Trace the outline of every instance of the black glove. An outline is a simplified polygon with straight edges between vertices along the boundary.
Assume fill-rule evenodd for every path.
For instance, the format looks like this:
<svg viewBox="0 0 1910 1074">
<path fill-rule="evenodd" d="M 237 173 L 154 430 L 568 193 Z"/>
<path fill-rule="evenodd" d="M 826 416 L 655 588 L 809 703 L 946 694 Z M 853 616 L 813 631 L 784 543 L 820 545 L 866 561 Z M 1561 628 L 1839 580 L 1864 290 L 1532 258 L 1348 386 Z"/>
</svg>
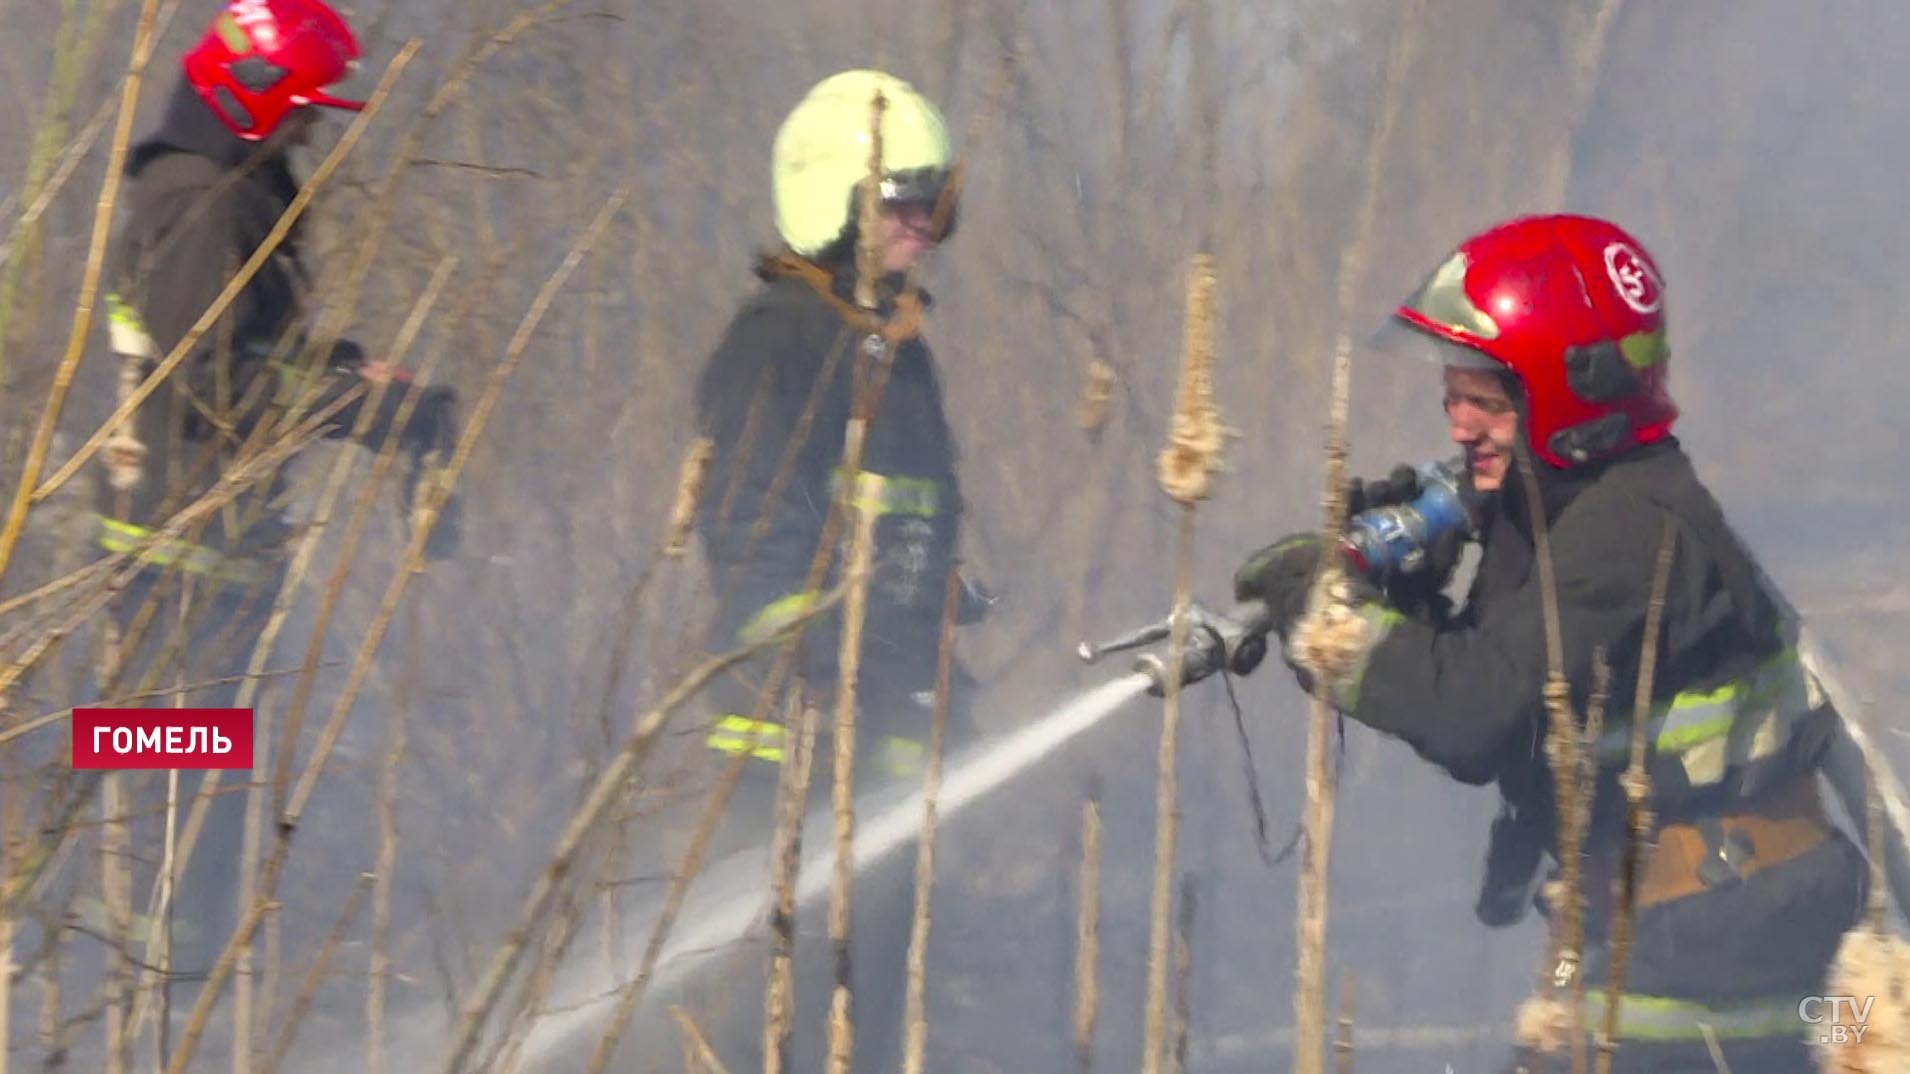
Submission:
<svg viewBox="0 0 1910 1074">
<path fill-rule="evenodd" d="M 415 460 L 434 453 L 447 463 L 455 449 L 458 433 L 455 390 L 444 385 L 420 389 L 413 387 L 407 391 L 420 393 L 408 422 L 403 430 L 400 444 Z M 394 412 L 408 392 L 400 387 L 389 392 Z"/>
<path fill-rule="evenodd" d="M 1349 479 L 1346 496 L 1348 518 L 1370 509 L 1406 503 L 1416 498 L 1421 490 L 1421 478 L 1415 467 L 1402 463 L 1395 466 L 1385 478 L 1371 480 Z"/>
<path fill-rule="evenodd" d="M 1409 615 L 1436 619 L 1450 613 L 1451 602 L 1442 594 L 1461 558 L 1466 535 L 1453 531 L 1440 535 L 1426 551 L 1426 560 L 1419 570 L 1407 573 L 1394 573 L 1370 580 L 1382 588 L 1388 604 Z M 1424 490 L 1421 475 L 1414 467 L 1402 463 L 1394 467 L 1384 479 L 1365 481 L 1356 478 L 1349 481 L 1347 493 L 1347 519 L 1367 510 L 1410 503 Z M 1463 479 L 1469 483 L 1469 472 Z"/>
<path fill-rule="evenodd" d="M 1452 604 L 1443 591 L 1461 559 L 1466 536 L 1458 531 L 1450 531 L 1435 539 L 1426 552 L 1426 561 L 1419 570 L 1408 573 L 1397 573 L 1385 580 L 1383 588 L 1388 604 L 1408 615 L 1437 623 L 1450 615 Z"/>
<path fill-rule="evenodd" d="M 340 338 L 335 341 L 325 364 L 330 369 L 355 375 L 367 363 L 367 356 L 362 346 L 353 340 Z"/>
<path fill-rule="evenodd" d="M 1320 540 L 1316 533 L 1295 533 L 1287 536 L 1253 554 L 1236 571 L 1233 578 L 1233 594 L 1237 601 L 1260 600 L 1272 611 L 1274 628 L 1284 641 L 1293 625 L 1304 612 L 1309 592 L 1321 558 Z"/>
<path fill-rule="evenodd" d="M 1491 826 L 1486 864 L 1475 906 L 1475 917 L 1488 927 L 1503 928 L 1523 920 L 1540 886 L 1540 868 L 1547 843 L 1546 829 L 1502 802 L 1500 813 Z"/>
</svg>

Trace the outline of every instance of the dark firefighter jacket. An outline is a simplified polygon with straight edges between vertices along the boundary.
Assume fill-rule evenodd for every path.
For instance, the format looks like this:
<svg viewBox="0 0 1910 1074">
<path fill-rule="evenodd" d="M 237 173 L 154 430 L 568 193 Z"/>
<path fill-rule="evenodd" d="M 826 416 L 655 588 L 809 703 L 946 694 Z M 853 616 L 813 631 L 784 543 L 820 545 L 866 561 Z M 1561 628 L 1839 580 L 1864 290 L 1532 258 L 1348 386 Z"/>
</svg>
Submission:
<svg viewBox="0 0 1910 1074">
<path fill-rule="evenodd" d="M 1544 473 L 1541 488 L 1555 570 L 1563 666 L 1574 710 L 1582 720 L 1592 696 L 1595 654 L 1602 652 L 1610 667 L 1604 734 L 1599 741 L 1600 784 L 1586 845 L 1592 861 L 1610 867 L 1621 834 L 1624 802 L 1615 778 L 1628 759 L 1631 720 L 1649 600 L 1665 526 L 1675 534 L 1647 732 L 1652 809 L 1660 829 L 1680 824 L 1716 834 L 1715 818 L 1752 811 L 1805 792 L 1837 717 L 1813 693 L 1796 659 L 1794 621 L 1697 476 L 1677 441 L 1669 439 L 1595 466 Z M 1541 584 L 1523 482 L 1515 474 L 1485 508 L 1480 564 L 1463 611 L 1455 615 L 1367 606 L 1377 639 L 1335 702 L 1358 721 L 1402 739 L 1423 756 L 1469 784 L 1497 783 L 1504 802 L 1489 858 L 1488 878 L 1479 913 L 1491 923 L 1505 924 L 1519 909 L 1488 910 L 1495 886 L 1530 895 L 1542 852 L 1556 853 L 1557 817 L 1545 746 L 1548 721 L 1543 699 L 1548 662 Z M 1801 985 L 1824 964 L 1851 915 L 1861 881 L 1848 845 L 1832 839 L 1771 868 L 1668 902 L 1642 916 L 1631 982 L 1642 992 L 1707 996 Z M 1595 864 L 1586 881 L 1592 940 L 1600 936 L 1612 873 Z M 1774 942 L 1773 928 L 1794 942 Z"/>
<path fill-rule="evenodd" d="M 341 339 L 317 362 L 301 346 L 309 287 L 296 226 L 174 372 L 137 410 L 128 430 L 145 451 L 135 464 L 96 466 L 101 543 L 110 551 L 129 551 L 174 513 L 213 487 L 242 454 L 241 446 L 268 414 L 313 415 L 348 397 L 328 421 L 327 437 L 350 432 L 369 384 L 353 372 L 365 357 L 358 344 Z M 265 239 L 298 191 L 283 154 L 265 151 L 228 133 L 181 79 L 157 131 L 130 151 L 127 169 L 128 212 L 117 241 L 107 300 L 112 347 L 122 360 L 122 394 L 136 385 L 180 342 Z M 257 559 L 276 553 L 286 533 L 274 500 L 285 490 L 282 479 L 267 479 L 239 497 L 191 539 L 146 546 L 145 558 L 190 571 L 247 573 Z M 448 429 L 449 391 L 432 388 L 420 401 L 406 434 L 419 445 Z M 371 444 L 381 441 L 405 393 L 392 386 L 366 436 Z"/>
<path fill-rule="evenodd" d="M 699 429 L 715 446 L 698 525 L 720 598 L 713 643 L 724 648 L 752 639 L 804 603 L 805 583 L 828 515 L 856 390 L 867 331 L 850 324 L 853 277 L 846 270 L 830 276 L 787 257 L 765 260 L 757 270 L 764 284 L 745 302 L 703 370 L 695 390 Z M 863 638 L 860 685 L 875 692 L 903 693 L 933 689 L 945 584 L 963 512 L 954 448 L 931 350 L 910 328 L 919 317 L 885 298 L 878 312 L 901 335 L 864 445 L 863 489 L 879 503 L 874 571 Z M 812 685 L 832 687 L 837 669 L 839 613 L 814 622 L 804 636 L 804 673 Z M 835 585 L 841 574 L 849 529 L 844 525 L 822 592 Z"/>
</svg>

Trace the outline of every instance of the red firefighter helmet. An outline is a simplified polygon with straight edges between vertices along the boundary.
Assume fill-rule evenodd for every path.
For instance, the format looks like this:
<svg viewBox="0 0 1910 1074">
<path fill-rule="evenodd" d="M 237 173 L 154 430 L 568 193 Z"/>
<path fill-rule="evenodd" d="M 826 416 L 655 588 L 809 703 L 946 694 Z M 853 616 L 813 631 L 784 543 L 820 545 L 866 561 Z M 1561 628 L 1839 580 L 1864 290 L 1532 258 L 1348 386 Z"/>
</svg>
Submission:
<svg viewBox="0 0 1910 1074">
<path fill-rule="evenodd" d="M 359 111 L 364 103 L 333 97 L 324 89 L 346 77 L 361 52 L 345 20 L 321 0 L 228 0 L 226 8 L 212 23 L 202 40 L 184 56 L 183 65 L 188 81 L 226 127 L 242 139 L 259 142 L 271 134 L 293 109 L 313 104 Z"/>
<path fill-rule="evenodd" d="M 1418 330 L 1412 337 L 1437 340 L 1438 360 L 1445 364 L 1510 371 L 1525 390 L 1527 440 L 1536 454 L 1556 467 L 1567 468 L 1664 438 L 1680 412 L 1665 387 L 1669 360 L 1662 274 L 1641 243 L 1610 221 L 1577 215 L 1526 216 L 1500 223 L 1464 241 L 1396 311 L 1395 317 Z"/>
</svg>

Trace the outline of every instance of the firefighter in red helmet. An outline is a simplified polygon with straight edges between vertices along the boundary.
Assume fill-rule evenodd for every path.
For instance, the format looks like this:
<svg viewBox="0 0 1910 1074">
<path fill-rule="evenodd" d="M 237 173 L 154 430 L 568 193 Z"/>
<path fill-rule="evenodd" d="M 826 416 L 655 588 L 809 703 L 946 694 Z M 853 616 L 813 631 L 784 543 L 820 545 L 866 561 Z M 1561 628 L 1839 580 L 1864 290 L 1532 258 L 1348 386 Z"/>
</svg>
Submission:
<svg viewBox="0 0 1910 1074">
<path fill-rule="evenodd" d="M 414 385 L 344 338 L 317 349 L 307 339 L 311 279 L 296 226 L 173 371 L 115 431 L 95 471 L 96 541 L 104 552 L 132 556 L 143 568 L 115 599 L 98 687 L 104 698 L 184 693 L 179 705 L 216 707 L 234 704 L 279 589 L 294 529 L 282 513 L 289 483 L 282 474 L 247 486 L 224 508 L 175 538 L 161 531 L 176 514 L 218 487 L 244 461 L 287 434 L 287 425 L 330 410 L 325 436 L 344 438 L 365 418 L 364 447 L 380 447 L 409 395 L 412 414 L 401 435 L 406 500 L 448 458 L 456 430 L 452 390 Z M 126 167 L 126 214 L 116 234 L 107 295 L 109 342 L 118 362 L 119 400 L 125 400 L 181 342 L 272 231 L 300 188 L 288 158 L 326 109 L 360 109 L 327 88 L 347 77 L 361 50 L 346 22 L 320 0 L 230 0 L 183 59 L 157 128 L 130 149 Z M 245 804 L 243 795 L 218 794 L 173 899 L 171 961 L 180 982 L 210 970 L 239 919 L 234 900 Z M 159 813 L 135 813 L 135 841 L 159 837 Z M 432 553 L 446 554 L 455 530 L 435 532 Z M 379 383 L 384 387 L 376 414 L 360 414 Z M 135 884 L 149 881 L 135 864 Z"/>
<path fill-rule="evenodd" d="M 1558 871 L 1556 799 L 1546 755 L 1547 632 L 1525 466 L 1530 466 L 1551 545 L 1564 675 L 1575 713 L 1586 713 L 1600 653 L 1610 669 L 1607 712 L 1586 843 L 1587 939 L 1582 959 L 1561 959 L 1560 985 L 1583 973 L 1589 986 L 1588 1025 L 1603 1026 L 1615 881 L 1625 837 L 1619 775 L 1627 761 L 1646 617 L 1662 534 L 1675 535 L 1646 730 L 1654 830 L 1637 891 L 1634 943 L 1620 1001 L 1617 1070 L 1713 1072 L 1708 1030 L 1737 1074 L 1811 1069 L 1799 1001 L 1819 992 L 1840 938 L 1860 913 L 1866 888 L 1863 855 L 1827 820 L 1815 777 L 1842 725 L 1798 660 L 1796 618 L 1729 525 L 1671 430 L 1679 411 L 1667 391 L 1666 281 L 1644 245 L 1608 220 L 1557 214 L 1510 220 L 1465 240 L 1396 311 L 1386 335 L 1441 364 L 1450 437 L 1464 451 L 1477 528 L 1440 543 L 1416 576 L 1370 577 L 1351 571 L 1355 655 L 1342 677 L 1318 688 L 1347 716 L 1399 739 L 1459 780 L 1500 790 L 1477 914 L 1492 927 L 1515 923 L 1532 903 L 1549 914 Z M 1236 596 L 1267 601 L 1284 642 L 1305 613 L 1320 553 L 1317 541 L 1299 534 L 1253 555 L 1235 575 Z M 1405 468 L 1389 480 L 1355 487 L 1356 508 L 1411 499 L 1418 491 Z M 1461 608 L 1443 595 L 1467 536 L 1482 546 L 1477 571 Z M 1316 687 L 1289 652 L 1303 686 Z"/>
<path fill-rule="evenodd" d="M 360 55 L 359 46 L 343 18 L 319 0 L 233 0 L 182 63 L 190 88 L 232 133 L 249 142 L 267 139 L 290 116 L 303 123 L 315 114 L 299 110 L 315 105 L 357 112 L 364 103 L 335 96 L 326 88 L 347 78 Z"/>
</svg>

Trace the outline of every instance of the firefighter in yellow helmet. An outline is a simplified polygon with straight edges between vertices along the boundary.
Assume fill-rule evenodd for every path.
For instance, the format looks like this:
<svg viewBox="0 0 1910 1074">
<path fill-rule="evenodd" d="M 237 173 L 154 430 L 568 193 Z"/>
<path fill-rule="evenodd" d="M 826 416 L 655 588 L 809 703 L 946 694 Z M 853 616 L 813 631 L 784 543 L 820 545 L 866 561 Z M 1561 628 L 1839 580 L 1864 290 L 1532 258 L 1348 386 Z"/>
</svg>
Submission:
<svg viewBox="0 0 1910 1074">
<path fill-rule="evenodd" d="M 962 507 L 953 443 L 934 360 L 919 332 L 927 297 L 907 284 L 910 271 L 950 233 L 952 147 L 938 107 L 906 82 L 884 72 L 852 69 L 820 81 L 788 114 L 775 139 L 772 162 L 775 220 L 782 243 L 755 266 L 761 284 L 746 300 L 703 370 L 695 393 L 698 428 L 716 444 L 706 499 L 729 506 L 698 513 L 718 605 L 711 645 L 722 650 L 771 635 L 817 597 L 806 583 L 844 463 L 844 432 L 869 367 L 887 360 L 888 376 L 866 434 L 855 500 L 877 508 L 875 559 L 857 679 L 856 789 L 880 793 L 882 784 L 918 785 L 930 730 L 946 582 L 955 554 Z M 898 1065 L 904 957 L 909 939 L 912 854 L 898 852 L 864 873 L 855 886 L 853 950 L 857 1070 L 880 1071 Z M 722 849 L 762 847 L 771 841 L 777 780 L 794 744 L 777 703 L 760 724 L 750 719 L 770 658 L 743 667 L 710 691 L 705 743 L 720 760 L 747 754 L 745 778 L 728 811 Z M 740 946 L 731 967 L 699 975 L 725 1010 L 704 1006 L 720 1057 L 731 1070 L 762 1069 L 765 935 Z M 795 1037 L 785 1070 L 822 1070 L 827 1005 L 835 978 L 818 900 L 801 911 L 795 975 Z M 829 734 L 839 646 L 838 618 L 832 613 L 805 628 L 799 672 L 826 722 L 816 744 L 811 806 L 828 803 L 833 747 Z M 879 94 L 881 146 L 872 309 L 857 284 L 862 191 L 869 176 L 875 97 Z M 949 743 L 967 738 L 967 678 L 958 669 L 951 704 Z M 964 586 L 963 621 L 974 621 L 990 602 L 978 587 Z M 827 847 L 827 821 L 806 825 L 805 848 Z M 837 547 L 824 592 L 842 578 L 846 538 Z"/>
</svg>

